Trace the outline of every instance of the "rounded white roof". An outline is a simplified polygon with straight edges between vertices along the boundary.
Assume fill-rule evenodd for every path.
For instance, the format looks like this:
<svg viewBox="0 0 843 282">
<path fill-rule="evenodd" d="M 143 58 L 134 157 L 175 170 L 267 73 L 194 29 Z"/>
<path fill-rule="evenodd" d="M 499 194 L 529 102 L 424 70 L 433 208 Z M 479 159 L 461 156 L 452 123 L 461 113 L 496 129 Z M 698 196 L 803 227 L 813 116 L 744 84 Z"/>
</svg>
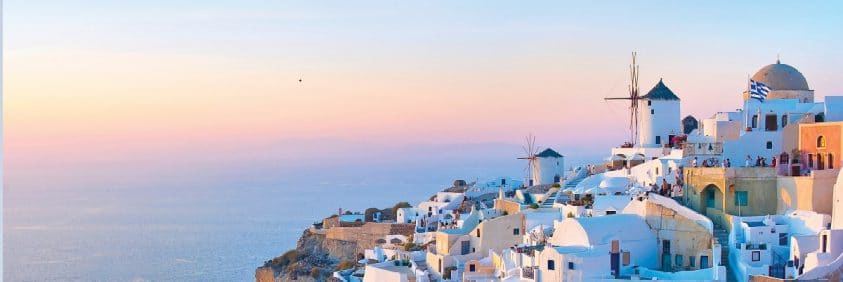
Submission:
<svg viewBox="0 0 843 282">
<path fill-rule="evenodd" d="M 768 65 L 762 68 L 752 76 L 753 80 L 761 82 L 769 86 L 773 90 L 810 90 L 805 77 L 795 68 L 789 65 L 778 62 L 777 63 Z"/>
<path fill-rule="evenodd" d="M 617 187 L 627 188 L 630 182 L 628 178 L 624 177 L 610 177 L 601 181 L 599 185 L 600 188 L 619 188 Z"/>
</svg>

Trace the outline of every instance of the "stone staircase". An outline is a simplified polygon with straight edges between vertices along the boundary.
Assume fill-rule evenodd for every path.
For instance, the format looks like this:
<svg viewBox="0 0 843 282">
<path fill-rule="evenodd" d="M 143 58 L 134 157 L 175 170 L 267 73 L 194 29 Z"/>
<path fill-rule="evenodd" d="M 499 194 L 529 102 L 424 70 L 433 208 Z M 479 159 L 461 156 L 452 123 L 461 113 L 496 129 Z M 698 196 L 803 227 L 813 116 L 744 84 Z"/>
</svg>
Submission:
<svg viewBox="0 0 843 282">
<path fill-rule="evenodd" d="M 573 188 L 581 182 L 585 177 L 580 177 L 567 182 L 566 182 L 563 188 L 558 190 L 543 201 L 540 207 L 543 208 L 552 208 L 554 203 L 563 203 L 568 200 L 568 195 L 561 191 L 568 188 Z"/>
<path fill-rule="evenodd" d="M 729 263 L 730 260 L 729 255 L 729 243 L 728 239 L 729 235 L 728 231 L 723 228 L 722 226 L 715 224 L 713 230 L 714 236 L 721 247 L 721 265 L 725 266 L 727 274 L 727 281 L 737 281 Z"/>
<path fill-rule="evenodd" d="M 572 188 L 576 187 L 579 183 L 583 181 L 586 177 L 580 177 L 567 182 L 566 182 L 564 187 L 565 189 Z"/>
<path fill-rule="evenodd" d="M 561 193 L 561 191 L 557 191 L 547 197 L 549 198 L 544 200 L 540 206 L 542 208 L 552 208 L 554 203 L 556 202 L 559 197 Z"/>
</svg>

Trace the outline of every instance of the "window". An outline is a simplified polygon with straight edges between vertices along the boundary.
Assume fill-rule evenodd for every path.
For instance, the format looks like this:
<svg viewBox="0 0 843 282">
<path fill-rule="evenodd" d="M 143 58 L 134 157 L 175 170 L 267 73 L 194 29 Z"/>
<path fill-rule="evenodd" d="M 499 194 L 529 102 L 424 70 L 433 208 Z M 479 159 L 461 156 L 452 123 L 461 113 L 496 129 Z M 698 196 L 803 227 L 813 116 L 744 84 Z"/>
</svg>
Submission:
<svg viewBox="0 0 843 282">
<path fill-rule="evenodd" d="M 574 262 L 568 262 L 568 268 L 569 270 L 573 270 L 574 268 Z"/>
<path fill-rule="evenodd" d="M 477 237 L 479 238 L 481 233 L 480 229 L 476 229 L 476 237 Z"/>
<path fill-rule="evenodd" d="M 612 210 L 607 210 L 606 213 L 606 215 L 612 215 L 616 214 L 616 211 Z"/>
<path fill-rule="evenodd" d="M 514 228 L 513 231 L 513 235 L 520 235 L 520 229 L 518 228 Z"/>
<path fill-rule="evenodd" d="M 656 136 L 655 139 L 656 139 L 655 143 L 657 144 L 661 144 L 661 139 L 660 137 L 662 136 Z"/>
<path fill-rule="evenodd" d="M 752 261 L 760 261 L 760 251 L 752 251 L 751 257 Z"/>
<path fill-rule="evenodd" d="M 476 270 L 476 265 L 474 264 L 470 264 L 469 267 L 469 272 L 475 272 Z"/>
<path fill-rule="evenodd" d="M 753 128 L 757 128 L 758 124 L 759 115 L 753 115 L 751 121 L 751 127 Z"/>
<path fill-rule="evenodd" d="M 676 266 L 681 267 L 683 264 L 683 256 L 678 254 L 675 257 L 675 262 Z"/>
<path fill-rule="evenodd" d="M 781 126 L 783 127 L 787 126 L 788 122 L 788 115 L 784 114 L 786 115 L 782 115 L 781 120 Z"/>
<path fill-rule="evenodd" d="M 630 263 L 630 253 L 629 251 L 626 251 L 622 252 L 622 262 L 623 266 L 628 266 Z"/>
<path fill-rule="evenodd" d="M 826 138 L 823 136 L 819 136 L 817 139 L 817 145 L 815 145 L 819 148 L 822 148 L 826 147 Z"/>
<path fill-rule="evenodd" d="M 772 149 L 773 147 L 773 143 L 771 141 L 767 141 L 766 144 L 766 148 L 768 149 Z"/>
<path fill-rule="evenodd" d="M 822 237 L 822 252 L 825 253 L 827 252 L 828 239 L 828 235 L 827 234 L 823 234 Z"/>
<path fill-rule="evenodd" d="M 690 256 L 689 259 L 689 266 L 691 267 L 695 267 L 695 258 L 697 257 L 693 256 Z"/>
<path fill-rule="evenodd" d="M 651 110 L 651 114 L 654 114 L 654 110 L 652 108 Z"/>
<path fill-rule="evenodd" d="M 775 131 L 778 129 L 776 124 L 777 120 L 777 116 L 775 115 L 766 115 L 765 118 L 765 130 L 768 131 Z"/>
<path fill-rule="evenodd" d="M 814 155 L 812 154 L 808 154 L 808 166 L 809 168 L 813 168 L 814 164 Z"/>
<path fill-rule="evenodd" d="M 651 106 L 652 105 L 652 101 L 650 100 L 647 101 L 648 106 Z"/>
<path fill-rule="evenodd" d="M 700 269 L 705 269 L 709 267 L 709 257 L 705 255 L 704 255 L 700 257 Z"/>
<path fill-rule="evenodd" d="M 747 206 L 748 204 L 748 191 L 735 191 L 735 196 L 734 205 L 737 206 Z"/>
<path fill-rule="evenodd" d="M 547 263 L 547 269 L 550 270 L 555 270 L 555 261 L 553 260 L 548 260 Z"/>
<path fill-rule="evenodd" d="M 788 244 L 788 240 L 789 238 L 788 233 L 779 233 L 779 245 L 781 246 L 785 246 Z"/>
<path fill-rule="evenodd" d="M 815 120 L 815 122 L 824 122 L 824 113 L 819 113 L 817 114 L 816 114 L 814 118 Z"/>
</svg>

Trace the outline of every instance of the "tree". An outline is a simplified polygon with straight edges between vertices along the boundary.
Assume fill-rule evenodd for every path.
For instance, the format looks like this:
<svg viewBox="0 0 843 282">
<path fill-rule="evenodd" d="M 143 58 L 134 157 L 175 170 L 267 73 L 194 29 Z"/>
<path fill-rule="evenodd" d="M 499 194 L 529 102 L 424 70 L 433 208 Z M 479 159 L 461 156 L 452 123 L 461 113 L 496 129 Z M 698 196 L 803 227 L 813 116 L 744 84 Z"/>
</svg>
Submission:
<svg viewBox="0 0 843 282">
<path fill-rule="evenodd" d="M 373 222 L 374 220 L 374 214 L 378 212 L 380 212 L 380 210 L 376 208 L 369 208 L 364 211 L 364 217 L 366 222 Z"/>
</svg>

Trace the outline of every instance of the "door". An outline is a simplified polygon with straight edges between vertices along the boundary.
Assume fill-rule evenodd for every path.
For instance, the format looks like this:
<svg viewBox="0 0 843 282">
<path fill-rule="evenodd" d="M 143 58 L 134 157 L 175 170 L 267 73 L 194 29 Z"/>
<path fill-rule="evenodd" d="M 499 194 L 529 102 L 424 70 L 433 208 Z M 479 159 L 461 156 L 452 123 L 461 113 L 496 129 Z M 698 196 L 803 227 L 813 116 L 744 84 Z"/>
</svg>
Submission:
<svg viewBox="0 0 843 282">
<path fill-rule="evenodd" d="M 620 254 L 615 252 L 610 254 L 610 265 L 612 273 L 612 274 L 615 278 L 619 278 L 620 260 Z"/>
<path fill-rule="evenodd" d="M 662 243 L 662 249 L 663 247 L 662 254 L 662 270 L 665 271 L 671 271 L 672 269 L 671 264 L 670 245 L 670 241 L 668 240 L 663 240 Z"/>
<path fill-rule="evenodd" d="M 469 254 L 470 252 L 470 241 L 462 241 L 461 244 L 461 254 L 464 255 Z"/>
<path fill-rule="evenodd" d="M 701 269 L 705 269 L 709 268 L 709 257 L 707 256 L 701 256 L 700 259 L 700 267 Z"/>
</svg>

